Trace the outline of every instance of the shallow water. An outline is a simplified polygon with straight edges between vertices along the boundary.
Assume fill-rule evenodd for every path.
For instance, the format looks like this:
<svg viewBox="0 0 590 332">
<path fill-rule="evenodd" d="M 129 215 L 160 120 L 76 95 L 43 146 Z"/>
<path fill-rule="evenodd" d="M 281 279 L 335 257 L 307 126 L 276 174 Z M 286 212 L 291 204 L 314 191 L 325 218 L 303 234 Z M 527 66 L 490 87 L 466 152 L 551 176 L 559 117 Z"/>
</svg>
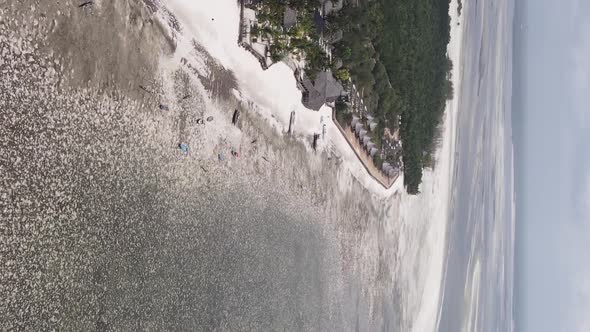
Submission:
<svg viewBox="0 0 590 332">
<path fill-rule="evenodd" d="M 8 101 L 9 112 L 2 112 L 3 187 L 2 242 L 3 284 L 2 327 L 25 326 L 32 329 L 44 329 L 51 326 L 77 330 L 102 329 L 264 329 L 309 329 L 313 326 L 331 330 L 341 328 L 341 297 L 335 295 L 343 283 L 339 241 L 322 211 L 310 205 L 307 197 L 299 197 L 279 183 L 264 180 L 264 174 L 241 174 L 208 161 L 208 173 L 166 141 L 178 135 L 154 132 L 151 122 L 138 105 L 123 96 L 99 97 L 89 90 L 45 94 L 30 85 L 25 94 L 12 86 L 15 96 Z"/>
<path fill-rule="evenodd" d="M 0 186 L 0 290 L 0 329 L 60 330 L 189 330 L 208 329 L 241 330 L 334 330 L 367 329 L 374 314 L 369 308 L 381 308 L 373 288 L 378 276 L 375 236 L 375 211 L 365 198 L 359 184 L 349 179 L 351 192 L 341 191 L 336 183 L 340 170 L 337 160 L 309 153 L 302 144 L 279 136 L 258 118 L 243 111 L 241 131 L 230 125 L 226 106 L 214 108 L 207 101 L 207 91 L 175 69 L 161 73 L 142 73 L 141 80 L 154 93 L 129 92 L 116 80 L 95 79 L 77 87 L 76 76 L 62 68 L 74 55 L 65 48 L 59 63 L 46 48 L 27 53 L 12 51 L 1 66 L 11 75 L 1 83 L 0 146 L 2 150 Z M 243 149 L 241 158 L 218 163 L 216 153 L 235 144 Z M 215 120 L 204 128 L 195 123 L 203 115 L 215 114 Z M 177 147 L 180 139 L 189 143 L 189 155 L 184 155 Z M 160 111 L 158 97 L 170 104 L 169 111 Z M 85 62 L 94 63 L 89 53 L 75 54 Z M 177 103 L 170 100 L 183 98 L 188 88 L 192 97 Z M 126 54 L 123 49 L 121 54 L 105 54 L 104 60 Z M 19 40 L 25 49 L 36 42 Z M 387 265 L 379 273 L 386 275 Z"/>
<path fill-rule="evenodd" d="M 60 4 L 59 10 L 73 17 L 56 16 L 57 27 L 46 42 L 29 52 L 12 53 L 1 66 L 9 69 L 9 79 L 2 80 L 0 124 L 1 162 L 0 251 L 0 315 L 0 328 L 21 327 L 36 330 L 55 328 L 70 330 L 205 329 L 250 330 L 407 330 L 423 326 L 414 322 L 433 295 L 425 285 L 440 279 L 436 268 L 443 235 L 436 194 L 413 198 L 394 196 L 385 199 L 362 189 L 336 153 L 313 154 L 300 142 L 279 136 L 266 122 L 245 110 L 241 130 L 231 126 L 225 110 L 235 108 L 235 104 L 216 105 L 210 100 L 232 95 L 226 90 L 213 97 L 211 86 L 199 81 L 171 55 L 175 43 L 153 31 L 166 31 L 136 2 L 129 9 L 105 4 L 90 11 L 74 12 Z M 450 246 L 448 272 L 460 275 L 447 284 L 442 323 L 455 328 L 466 310 L 449 310 L 462 299 L 462 273 L 470 273 L 464 254 L 456 255 Z M 479 123 L 488 145 L 498 129 L 481 112 L 462 117 L 462 138 L 470 120 Z M 451 243 L 467 246 L 461 239 L 475 239 L 474 231 L 456 222 L 450 233 Z M 242 159 L 218 163 L 216 153 L 239 145 Z M 222 69 L 209 58 L 197 58 L 193 63 L 213 72 Z M 467 182 L 477 178 L 464 167 L 474 161 L 464 159 L 457 170 Z M 463 139 L 456 150 L 464 157 L 471 151 L 474 140 Z M 111 44 L 111 34 L 93 28 L 104 25 L 121 32 L 116 44 Z M 213 114 L 216 120 L 204 128 L 196 126 L 196 119 Z M 132 68 L 120 74 L 119 59 L 134 59 Z M 154 53 L 169 59 L 157 73 Z M 180 140 L 190 145 L 188 157 L 176 149 Z M 164 113 L 156 106 L 165 100 L 171 111 Z M 147 86 L 154 94 L 138 91 L 138 82 Z M 84 45 L 83 52 L 75 52 L 67 45 Z M 438 188 L 435 179 L 426 187 L 433 192 Z M 298 98 L 289 92 L 288 101 L 294 105 Z M 39 24 L 51 27 L 53 16 Z M 176 102 L 190 91 L 190 99 Z M 470 188 L 459 179 L 458 188 Z M 177 75 L 180 67 L 190 74 Z M 456 197 L 473 194 L 460 191 Z M 280 110 L 289 115 L 290 106 Z M 104 50 L 102 45 L 118 45 Z"/>
</svg>

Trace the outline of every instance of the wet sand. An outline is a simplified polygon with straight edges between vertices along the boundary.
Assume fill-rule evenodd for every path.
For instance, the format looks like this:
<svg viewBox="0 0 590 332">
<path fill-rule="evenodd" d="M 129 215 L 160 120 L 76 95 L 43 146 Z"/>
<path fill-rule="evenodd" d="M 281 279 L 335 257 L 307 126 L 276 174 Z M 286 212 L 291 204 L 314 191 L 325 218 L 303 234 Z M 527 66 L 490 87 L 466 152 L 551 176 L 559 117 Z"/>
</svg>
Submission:
<svg viewBox="0 0 590 332">
<path fill-rule="evenodd" d="M 162 70 L 159 58 L 174 53 L 175 44 L 166 27 L 155 19 L 146 1 L 100 1 L 80 9 L 76 0 L 32 5 L 33 1 L 1 3 L 0 129 L 0 330 L 213 330 L 345 330 L 373 325 L 385 300 L 377 294 L 391 283 L 391 268 L 381 255 L 383 242 L 377 239 L 379 211 L 372 207 L 359 184 L 352 181 L 350 192 L 337 185 L 342 176 L 337 159 L 324 154 L 313 154 L 301 143 L 279 135 L 253 112 L 244 108 L 239 130 L 230 125 L 231 110 L 237 107 L 229 92 L 234 85 L 231 74 L 209 64 L 219 74 L 201 78 L 202 90 L 189 76 L 190 70 L 182 64 Z M 176 147 L 181 140 L 188 143 L 191 151 L 185 156 Z M 215 121 L 202 127 L 196 120 L 213 114 Z M 241 159 L 230 158 L 229 148 L 240 148 Z M 221 164 L 217 159 L 217 152 L 225 150 L 227 160 Z M 169 112 L 159 110 L 160 102 L 171 106 Z"/>
</svg>

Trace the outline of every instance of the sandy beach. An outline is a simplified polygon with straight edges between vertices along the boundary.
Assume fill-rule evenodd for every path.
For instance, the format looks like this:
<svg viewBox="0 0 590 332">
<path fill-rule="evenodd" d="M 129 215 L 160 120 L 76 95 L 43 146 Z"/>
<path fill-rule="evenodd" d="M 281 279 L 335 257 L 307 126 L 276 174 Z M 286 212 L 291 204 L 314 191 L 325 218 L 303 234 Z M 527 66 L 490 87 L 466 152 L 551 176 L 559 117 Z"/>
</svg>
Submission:
<svg viewBox="0 0 590 332">
<path fill-rule="evenodd" d="M 452 167 L 456 105 L 451 101 L 445 120 L 445 134 L 435 170 L 425 173 L 422 195 L 413 198 L 403 193 L 403 178 L 387 191 L 369 176 L 334 125 L 328 107 L 316 112 L 304 109 L 290 68 L 280 63 L 263 72 L 255 58 L 237 45 L 238 5 L 233 1 L 169 1 L 165 7 L 158 1 L 98 1 L 82 8 L 77 0 L 38 4 L 34 1 L 0 3 L 0 108 L 0 253 L 0 330 L 194 330 L 199 328 L 229 330 L 365 330 L 386 329 L 428 331 L 435 327 L 444 259 L 445 232 Z M 449 52 L 456 65 L 453 74 L 455 89 L 459 91 L 460 30 L 453 1 L 452 36 Z M 316 153 L 311 148 L 312 136 L 325 123 L 329 132 Z M 298 114 L 293 138 L 286 135 L 291 110 Z M 230 123 L 234 109 L 242 110 L 237 127 Z M 177 148 L 180 143 L 188 145 L 188 154 Z"/>
</svg>

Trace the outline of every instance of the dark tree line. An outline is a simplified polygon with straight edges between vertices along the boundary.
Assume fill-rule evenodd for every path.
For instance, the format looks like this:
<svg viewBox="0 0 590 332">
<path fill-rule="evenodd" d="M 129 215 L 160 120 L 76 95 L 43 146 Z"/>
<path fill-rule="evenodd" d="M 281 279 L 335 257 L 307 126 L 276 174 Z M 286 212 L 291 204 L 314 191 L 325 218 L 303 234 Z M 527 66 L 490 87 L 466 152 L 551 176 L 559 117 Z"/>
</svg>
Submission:
<svg viewBox="0 0 590 332">
<path fill-rule="evenodd" d="M 449 72 L 452 65 L 446 55 L 446 50 L 450 35 L 449 0 L 376 0 L 374 1 L 362 1 L 358 7 L 347 6 L 331 20 L 344 29 L 344 40 L 337 45 L 335 53 L 349 69 L 354 82 L 363 93 L 365 103 L 379 120 L 381 132 L 385 126 L 395 129 L 398 125 L 397 120 L 401 116 L 400 134 L 403 142 L 404 183 L 408 192 L 412 194 L 418 193 L 423 168 L 429 165 L 434 148 L 440 121 L 444 110 L 446 100 L 452 96 L 452 87 L 449 80 Z"/>
<path fill-rule="evenodd" d="M 423 168 L 432 166 L 432 155 L 437 141 L 440 120 L 443 114 L 446 100 L 452 96 L 453 90 L 449 75 L 452 65 L 445 54 L 450 35 L 449 0 L 359 0 L 357 6 L 353 6 L 351 1 L 340 11 L 326 18 L 324 34 L 330 34 L 338 30 L 343 30 L 343 39 L 335 45 L 333 56 L 342 60 L 343 68 L 332 68 L 337 77 L 345 81 L 349 75 L 362 93 L 365 104 L 377 119 L 379 124 L 374 134 L 374 141 L 379 142 L 385 127 L 399 129 L 403 145 L 404 183 L 409 194 L 418 194 Z M 290 45 L 279 42 L 283 39 L 277 35 L 271 51 L 278 58 L 285 53 L 300 49 L 306 53 L 308 64 L 306 72 L 310 77 L 329 66 L 326 55 L 315 42 L 319 37 L 315 31 L 311 18 L 319 3 L 314 0 L 264 0 L 268 20 L 278 27 L 284 9 L 287 5 L 298 10 L 298 27 L 289 31 Z M 339 120 L 346 120 L 351 116 L 338 115 Z"/>
</svg>

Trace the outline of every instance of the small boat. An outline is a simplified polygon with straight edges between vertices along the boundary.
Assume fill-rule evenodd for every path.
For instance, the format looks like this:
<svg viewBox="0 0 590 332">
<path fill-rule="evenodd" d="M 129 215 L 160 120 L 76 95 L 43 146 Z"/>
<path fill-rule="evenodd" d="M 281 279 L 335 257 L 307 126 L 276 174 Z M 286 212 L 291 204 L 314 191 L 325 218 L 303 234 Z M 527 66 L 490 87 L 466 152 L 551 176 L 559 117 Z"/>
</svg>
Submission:
<svg viewBox="0 0 590 332">
<path fill-rule="evenodd" d="M 235 110 L 232 117 L 232 123 L 233 125 L 237 125 L 237 124 L 239 120 L 240 115 L 240 111 L 237 109 L 235 109 Z"/>
</svg>

